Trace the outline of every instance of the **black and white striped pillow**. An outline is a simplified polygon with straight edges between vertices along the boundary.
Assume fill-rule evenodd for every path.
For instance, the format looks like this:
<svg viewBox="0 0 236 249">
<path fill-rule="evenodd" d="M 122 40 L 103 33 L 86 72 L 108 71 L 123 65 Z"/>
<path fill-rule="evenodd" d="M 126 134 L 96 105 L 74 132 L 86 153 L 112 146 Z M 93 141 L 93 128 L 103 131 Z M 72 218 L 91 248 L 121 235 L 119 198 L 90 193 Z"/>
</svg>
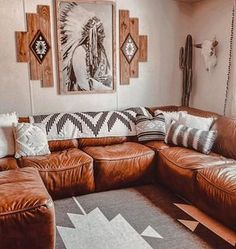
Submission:
<svg viewBox="0 0 236 249">
<path fill-rule="evenodd" d="M 142 115 L 138 114 L 136 117 L 136 128 L 138 141 L 145 141 L 160 140 L 164 140 L 166 131 L 165 126 L 165 119 L 163 114 L 160 114 L 154 117 L 149 117 Z"/>
<path fill-rule="evenodd" d="M 173 121 L 167 132 L 165 139 L 165 143 L 190 148 L 205 154 L 209 154 L 212 148 L 215 141 L 217 135 L 217 131 L 205 131 L 193 128 L 188 127 L 178 123 L 178 122 Z"/>
</svg>

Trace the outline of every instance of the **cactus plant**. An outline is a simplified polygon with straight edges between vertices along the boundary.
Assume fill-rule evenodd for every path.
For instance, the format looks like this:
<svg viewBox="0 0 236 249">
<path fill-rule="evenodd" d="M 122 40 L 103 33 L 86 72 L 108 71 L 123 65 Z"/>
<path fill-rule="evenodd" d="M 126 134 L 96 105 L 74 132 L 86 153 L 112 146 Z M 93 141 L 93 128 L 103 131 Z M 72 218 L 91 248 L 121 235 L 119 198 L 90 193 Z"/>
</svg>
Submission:
<svg viewBox="0 0 236 249">
<path fill-rule="evenodd" d="M 188 35 L 186 39 L 185 48 L 181 47 L 180 50 L 179 59 L 180 69 L 182 70 L 183 74 L 182 83 L 183 87 L 182 91 L 182 105 L 185 106 L 189 106 L 190 94 L 191 94 L 192 86 L 192 45 L 192 36 L 190 35 Z"/>
</svg>

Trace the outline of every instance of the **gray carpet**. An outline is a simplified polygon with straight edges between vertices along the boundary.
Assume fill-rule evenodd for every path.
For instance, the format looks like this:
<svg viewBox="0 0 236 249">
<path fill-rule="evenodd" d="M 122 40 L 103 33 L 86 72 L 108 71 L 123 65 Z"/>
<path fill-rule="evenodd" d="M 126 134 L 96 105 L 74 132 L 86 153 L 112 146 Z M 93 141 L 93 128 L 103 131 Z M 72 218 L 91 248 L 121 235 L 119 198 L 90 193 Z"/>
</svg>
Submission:
<svg viewBox="0 0 236 249">
<path fill-rule="evenodd" d="M 214 233 L 178 207 L 174 204 L 185 204 L 182 200 L 176 197 L 160 186 L 154 185 L 147 185 L 138 187 L 91 194 L 82 196 L 55 201 L 57 232 L 56 249 L 152 249 L 201 249 L 199 248 L 226 249 L 235 248 L 231 244 L 226 241 Z"/>
</svg>

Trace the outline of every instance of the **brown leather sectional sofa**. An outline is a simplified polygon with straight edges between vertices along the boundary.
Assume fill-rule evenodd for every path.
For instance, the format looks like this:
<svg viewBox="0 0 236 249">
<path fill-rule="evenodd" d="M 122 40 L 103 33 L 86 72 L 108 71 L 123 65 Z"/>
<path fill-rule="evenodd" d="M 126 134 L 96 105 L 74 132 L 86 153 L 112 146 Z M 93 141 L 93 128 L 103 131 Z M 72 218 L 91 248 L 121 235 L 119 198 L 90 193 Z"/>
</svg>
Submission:
<svg viewBox="0 0 236 249">
<path fill-rule="evenodd" d="M 32 244 L 35 239 L 35 234 L 41 234 L 45 237 L 43 245 L 36 243 L 34 248 L 46 249 L 54 248 L 54 240 L 55 232 L 53 208 L 51 204 L 50 196 L 54 199 L 100 191 L 131 186 L 138 184 L 150 183 L 157 180 L 173 191 L 198 207 L 208 214 L 214 217 L 230 227 L 236 230 L 236 119 L 227 118 L 216 114 L 191 108 L 168 106 L 160 109 L 171 111 L 185 110 L 194 115 L 218 118 L 212 128 L 218 130 L 218 136 L 211 155 L 205 155 L 189 149 L 177 147 L 171 147 L 160 141 L 147 142 L 143 144 L 137 143 L 136 138 L 120 137 L 112 138 L 80 139 L 48 142 L 52 154 L 44 156 L 28 157 L 22 158 L 17 161 L 9 157 L 0 160 L 0 180 L 0 196 L 6 196 L 0 199 L 0 240 L 5 242 L 0 244 L 0 249 L 11 248 L 29 248 L 24 245 L 26 239 Z M 33 231 L 26 236 L 21 234 L 22 229 L 27 230 L 33 228 L 26 225 L 31 224 L 34 217 L 38 226 L 42 220 L 44 227 L 36 226 Z M 18 242 L 18 246 L 11 247 L 9 233 Z M 27 174 L 31 176 L 32 181 L 28 180 Z M 8 236 L 1 232 L 8 231 Z M 27 118 L 20 121 L 28 122 Z M 7 196 L 8 191 L 12 194 Z M 46 188 L 43 186 L 42 179 Z"/>
</svg>

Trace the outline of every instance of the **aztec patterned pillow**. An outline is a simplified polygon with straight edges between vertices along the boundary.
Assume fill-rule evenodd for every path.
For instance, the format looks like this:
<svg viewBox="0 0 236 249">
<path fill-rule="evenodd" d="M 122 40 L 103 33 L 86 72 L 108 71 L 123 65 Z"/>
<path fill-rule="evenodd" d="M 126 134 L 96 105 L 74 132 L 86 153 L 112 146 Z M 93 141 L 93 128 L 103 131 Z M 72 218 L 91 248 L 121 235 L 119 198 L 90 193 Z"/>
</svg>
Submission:
<svg viewBox="0 0 236 249">
<path fill-rule="evenodd" d="M 136 128 L 138 141 L 145 141 L 160 140 L 164 140 L 166 131 L 165 126 L 165 119 L 163 114 L 159 114 L 159 115 L 153 117 L 149 117 L 142 115 L 138 114 L 136 118 Z"/>
<path fill-rule="evenodd" d="M 165 143 L 190 148 L 205 154 L 209 154 L 212 148 L 215 141 L 217 135 L 217 131 L 205 131 L 193 128 L 188 127 L 178 123 L 178 122 L 173 121 L 167 132 L 165 139 Z"/>
<path fill-rule="evenodd" d="M 19 158 L 23 156 L 34 156 L 50 154 L 50 152 L 47 139 L 45 125 L 43 124 L 36 124 L 24 123 L 20 123 L 15 127 L 16 148 L 15 158 Z"/>
</svg>

